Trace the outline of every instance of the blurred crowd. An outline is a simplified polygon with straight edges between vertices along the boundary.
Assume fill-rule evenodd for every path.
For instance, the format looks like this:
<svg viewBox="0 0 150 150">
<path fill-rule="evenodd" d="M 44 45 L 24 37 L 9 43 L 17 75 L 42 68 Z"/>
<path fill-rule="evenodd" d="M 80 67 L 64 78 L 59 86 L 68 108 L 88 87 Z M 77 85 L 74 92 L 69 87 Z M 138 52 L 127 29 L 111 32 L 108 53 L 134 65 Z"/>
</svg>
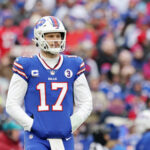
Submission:
<svg viewBox="0 0 150 150">
<path fill-rule="evenodd" d="M 17 142 L 22 145 L 13 149 L 20 150 L 23 148 L 23 130 L 5 113 L 5 106 L 8 88 L 12 73 L 11 69 L 14 59 L 19 56 L 29 56 L 38 53 L 38 49 L 34 46 L 32 41 L 33 37 L 33 28 L 37 21 L 43 16 L 53 15 L 62 20 L 67 30 L 67 44 L 65 54 L 71 54 L 81 56 L 84 60 L 86 65 L 86 69 L 85 73 L 91 89 L 93 98 L 93 112 L 86 122 L 75 132 L 75 150 L 149 150 L 147 149 L 139 149 L 140 145 L 141 139 L 150 129 L 150 43 L 150 4 L 149 0 L 0 0 L 0 141 L 8 139 L 16 143 L 16 139 L 10 137 L 10 131 L 17 131 Z M 146 136 L 150 141 L 150 136 Z M 4 128 L 7 124 L 8 128 Z"/>
</svg>

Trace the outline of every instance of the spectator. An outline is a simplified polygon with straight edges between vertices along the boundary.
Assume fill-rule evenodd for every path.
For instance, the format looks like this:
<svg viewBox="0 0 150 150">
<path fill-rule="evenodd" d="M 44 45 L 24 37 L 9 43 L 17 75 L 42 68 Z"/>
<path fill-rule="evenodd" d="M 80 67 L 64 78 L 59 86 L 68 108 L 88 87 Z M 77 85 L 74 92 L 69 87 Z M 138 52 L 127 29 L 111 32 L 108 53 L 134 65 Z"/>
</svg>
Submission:
<svg viewBox="0 0 150 150">
<path fill-rule="evenodd" d="M 118 144 L 119 130 L 115 125 L 111 124 L 106 124 L 108 125 L 101 126 L 103 125 L 95 127 L 94 132 L 93 130 L 93 135 L 94 141 L 90 146 L 90 150 L 111 150 L 111 149 L 115 150 L 119 149 L 117 150 L 124 150 L 126 149 L 122 146 Z"/>
<path fill-rule="evenodd" d="M 141 112 L 138 116 L 136 120 L 137 132 L 139 132 L 143 134 L 141 138 L 138 142 L 136 146 L 136 150 L 142 150 L 140 149 L 145 150 L 149 150 L 150 142 L 149 144 L 150 136 L 150 125 L 149 127 L 150 119 L 150 110 L 145 110 Z"/>
<path fill-rule="evenodd" d="M 20 39 L 22 36 L 22 32 L 19 27 L 15 26 L 14 25 L 13 17 L 12 12 L 6 11 L 5 13 L 4 11 L 3 22 L 3 26 L 0 27 L 0 58 L 4 57 L 5 55 L 9 53 L 11 48 L 16 44 L 22 44 L 20 43 Z"/>
<path fill-rule="evenodd" d="M 133 57 L 132 64 L 137 71 L 141 72 L 144 64 L 144 51 L 141 45 L 140 44 L 136 44 L 132 46 L 134 47 L 131 48 L 131 53 L 132 51 Z"/>
<path fill-rule="evenodd" d="M 23 150 L 23 148 L 20 143 L 19 139 L 21 127 L 19 125 L 12 121 L 8 121 L 10 122 L 5 122 L 2 127 L 3 131 L 0 132 L 0 149 L 3 150 L 13 150 L 11 149 L 18 150 Z"/>
</svg>

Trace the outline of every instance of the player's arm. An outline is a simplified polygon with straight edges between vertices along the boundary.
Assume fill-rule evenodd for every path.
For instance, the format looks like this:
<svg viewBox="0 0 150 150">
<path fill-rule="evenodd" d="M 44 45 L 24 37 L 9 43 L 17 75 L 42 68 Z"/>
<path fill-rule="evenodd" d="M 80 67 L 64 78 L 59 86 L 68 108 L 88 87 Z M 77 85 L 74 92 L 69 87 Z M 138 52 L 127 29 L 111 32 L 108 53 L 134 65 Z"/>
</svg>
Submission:
<svg viewBox="0 0 150 150">
<path fill-rule="evenodd" d="M 71 116 L 72 132 L 74 132 L 87 118 L 90 114 L 92 110 L 93 106 L 92 102 L 92 98 L 90 90 L 86 79 L 84 74 L 83 73 L 75 80 L 74 87 L 74 95 L 75 107 L 73 115 Z"/>
<path fill-rule="evenodd" d="M 21 107 L 24 101 L 24 97 L 27 90 L 28 85 L 26 81 L 21 77 L 17 74 L 14 73 L 11 80 L 9 88 L 8 93 L 6 104 L 6 110 L 9 115 L 14 119 L 22 126 L 23 126 L 24 130 L 30 131 L 31 129 L 31 127 L 33 123 L 33 119 L 28 116 L 25 112 L 22 107 Z"/>
</svg>

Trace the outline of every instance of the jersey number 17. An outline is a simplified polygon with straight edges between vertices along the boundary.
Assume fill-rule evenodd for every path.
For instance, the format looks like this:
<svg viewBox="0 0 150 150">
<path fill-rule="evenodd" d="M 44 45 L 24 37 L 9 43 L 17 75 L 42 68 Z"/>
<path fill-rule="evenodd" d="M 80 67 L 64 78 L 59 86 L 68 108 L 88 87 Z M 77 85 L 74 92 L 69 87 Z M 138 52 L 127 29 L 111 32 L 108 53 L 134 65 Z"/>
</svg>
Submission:
<svg viewBox="0 0 150 150">
<path fill-rule="evenodd" d="M 68 90 L 68 83 L 66 82 L 52 82 L 51 85 L 51 90 L 56 90 L 61 89 L 60 93 L 57 99 L 55 104 L 53 105 L 52 106 L 52 111 L 63 111 L 63 108 L 62 103 L 66 94 Z M 44 82 L 40 82 L 42 83 L 37 84 L 36 89 L 37 90 L 39 91 L 40 97 L 40 105 L 38 105 L 38 111 L 48 111 L 50 110 L 50 106 L 46 104 L 46 83 Z"/>
</svg>

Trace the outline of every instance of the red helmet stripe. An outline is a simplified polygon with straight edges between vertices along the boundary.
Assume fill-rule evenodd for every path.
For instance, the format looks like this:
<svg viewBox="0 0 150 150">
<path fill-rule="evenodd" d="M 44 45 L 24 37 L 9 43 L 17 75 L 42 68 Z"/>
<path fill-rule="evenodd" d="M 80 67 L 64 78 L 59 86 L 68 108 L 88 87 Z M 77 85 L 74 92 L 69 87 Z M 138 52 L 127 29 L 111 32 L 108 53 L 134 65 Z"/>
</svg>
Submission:
<svg viewBox="0 0 150 150">
<path fill-rule="evenodd" d="M 56 18 L 52 16 L 50 16 L 50 18 L 53 24 L 53 28 L 54 27 L 58 28 L 59 26 L 59 24 Z"/>
</svg>

